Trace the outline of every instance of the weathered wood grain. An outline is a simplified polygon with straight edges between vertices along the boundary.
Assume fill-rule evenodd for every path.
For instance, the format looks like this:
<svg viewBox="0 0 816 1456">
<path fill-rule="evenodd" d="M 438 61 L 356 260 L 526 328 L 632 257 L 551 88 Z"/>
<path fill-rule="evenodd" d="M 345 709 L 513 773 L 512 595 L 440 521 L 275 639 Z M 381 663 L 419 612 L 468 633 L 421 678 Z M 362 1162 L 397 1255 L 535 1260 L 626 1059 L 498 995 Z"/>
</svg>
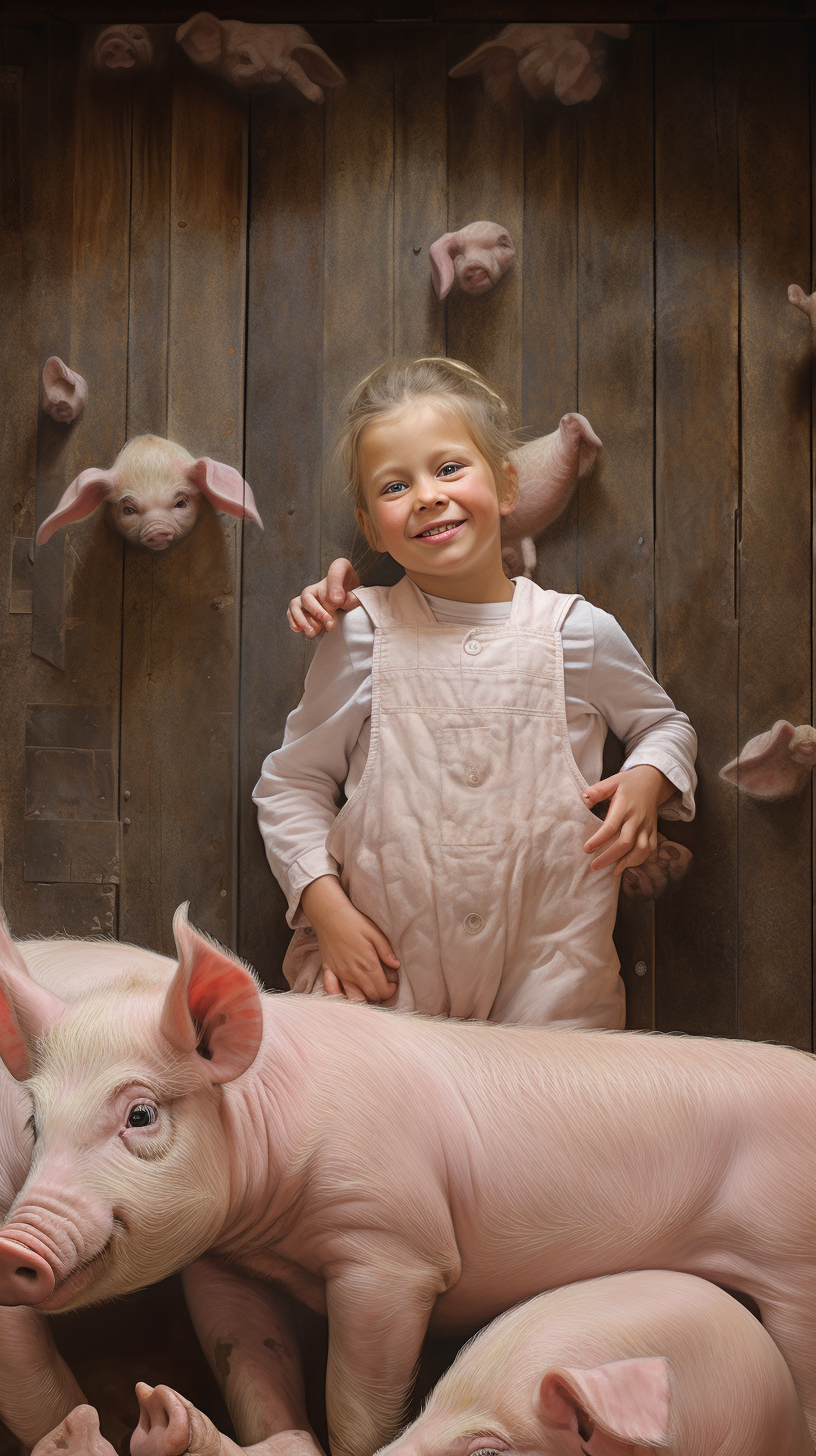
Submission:
<svg viewBox="0 0 816 1456">
<path fill-rule="evenodd" d="M 578 486 L 579 590 L 591 603 L 613 613 L 650 665 L 654 641 L 653 462 L 653 179 L 652 36 L 638 31 L 618 53 L 608 87 L 579 119 L 578 242 L 578 409 L 589 418 L 605 445 L 591 475 Z M 627 1025 L 637 1027 L 652 1025 L 653 909 L 650 905 L 621 906 L 616 938 L 628 1000 Z M 634 974 L 639 962 L 646 963 L 646 975 Z"/>
<path fill-rule="evenodd" d="M 455 285 L 447 300 L 447 353 L 479 370 L 504 398 L 517 424 L 521 407 L 522 282 L 524 263 L 524 109 L 520 93 L 505 110 L 497 107 L 485 96 L 479 76 L 448 82 L 448 231 L 454 231 L 476 220 L 496 221 L 508 230 L 517 250 L 517 261 L 490 292 L 476 297 L 464 293 Z M 490 35 L 484 27 L 457 27 L 449 33 L 448 64 L 450 68 Z"/>
<path fill-rule="evenodd" d="M 577 112 L 556 103 L 534 103 L 529 97 L 525 106 L 522 391 L 521 417 L 527 439 L 553 431 L 564 413 L 578 408 L 577 267 L 578 261 Z M 577 494 L 560 519 L 549 528 L 538 544 L 538 569 L 535 577 L 541 586 L 570 593 L 578 588 Z"/>
<path fill-rule="evenodd" d="M 360 28 L 349 26 L 322 31 L 320 43 L 347 77 L 348 86 L 334 90 L 326 99 L 325 148 L 324 356 L 323 439 L 325 470 L 321 511 L 321 566 L 324 571 L 335 556 L 351 554 L 356 535 L 352 507 L 329 463 L 340 423 L 342 402 L 351 387 L 392 354 L 394 339 L 393 267 L 394 208 L 393 179 L 394 160 L 393 85 L 395 35 L 390 27 Z"/>
<path fill-rule="evenodd" d="M 192 920 L 226 944 L 234 944 L 236 911 L 237 727 L 241 525 L 232 517 L 219 518 L 207 507 L 192 535 L 168 552 L 152 556 L 127 553 L 125 659 L 122 689 L 121 787 L 123 817 L 130 820 L 123 838 L 122 936 L 161 950 L 172 950 L 171 919 L 177 904 L 190 898 Z M 197 456 L 205 454 L 242 469 L 246 226 L 246 99 L 200 75 L 183 69 L 173 80 L 169 247 L 167 433 Z M 166 215 L 167 115 L 146 155 L 143 189 L 152 200 L 150 217 L 142 221 L 140 248 L 148 247 L 159 279 L 164 277 L 162 234 Z M 152 329 L 159 329 L 165 294 L 161 288 L 155 301 L 159 316 L 133 345 L 155 359 Z"/>
<path fill-rule="evenodd" d="M 689 715 L 699 736 L 697 819 L 688 828 L 663 825 L 664 832 L 688 845 L 696 856 L 689 876 L 657 907 L 657 1026 L 661 1029 L 734 1036 L 737 1030 L 737 797 L 717 774 L 737 752 L 738 625 L 735 595 L 735 531 L 739 502 L 739 462 L 737 125 L 733 27 L 696 26 L 661 29 L 657 34 L 656 79 L 657 110 L 656 381 L 657 673 L 670 695 Z"/>
<path fill-rule="evenodd" d="M 809 340 L 797 311 L 786 302 L 787 284 L 808 277 L 810 265 L 810 172 L 807 152 L 809 75 L 806 34 L 801 26 L 740 26 L 737 49 L 738 73 L 741 273 L 742 496 L 739 595 L 739 746 L 783 716 L 796 723 L 808 721 L 811 704 L 811 553 Z M 761 804 L 742 798 L 739 804 L 739 1034 L 810 1047 L 812 1010 L 811 806 L 807 795 L 786 803 Z M 774 146 L 767 145 L 769 126 L 773 128 Z"/>
<path fill-rule="evenodd" d="M 267 863 L 250 796 L 266 754 L 280 744 L 286 716 L 300 698 L 306 667 L 306 639 L 291 633 L 284 612 L 289 599 L 320 574 L 320 487 L 322 464 L 323 318 L 323 137 L 325 112 L 292 90 L 281 91 L 252 100 L 251 125 L 247 340 L 246 473 L 266 525 L 264 536 L 247 529 L 244 539 L 241 672 L 241 739 L 238 948 L 270 985 L 283 986 L 280 967 L 291 933 L 285 923 L 285 902 Z"/>
<path fill-rule="evenodd" d="M 399 356 L 445 355 L 445 306 L 438 301 L 433 288 L 429 256 L 430 245 L 447 230 L 447 127 L 447 46 L 443 29 L 424 26 L 406 28 L 394 50 L 394 353 Z"/>
</svg>

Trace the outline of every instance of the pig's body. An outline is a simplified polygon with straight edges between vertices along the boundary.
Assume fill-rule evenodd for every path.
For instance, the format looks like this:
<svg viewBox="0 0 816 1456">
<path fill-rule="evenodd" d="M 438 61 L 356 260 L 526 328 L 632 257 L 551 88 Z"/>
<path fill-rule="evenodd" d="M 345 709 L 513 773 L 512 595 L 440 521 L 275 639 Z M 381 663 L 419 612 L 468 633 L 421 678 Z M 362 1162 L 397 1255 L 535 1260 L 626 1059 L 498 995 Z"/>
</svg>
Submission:
<svg viewBox="0 0 816 1456">
<path fill-rule="evenodd" d="M 621 1453 L 655 1445 L 667 1456 L 813 1456 L 813 1446 L 789 1370 L 776 1346 L 756 1319 L 728 1295 L 710 1283 L 673 1272 L 642 1271 L 579 1283 L 544 1294 L 505 1314 L 469 1344 L 436 1386 L 420 1416 L 382 1456 L 453 1456 L 465 1448 L 539 1452 L 543 1456 L 565 1456 L 578 1450 Z"/>
<path fill-rule="evenodd" d="M 548 1287 L 633 1268 L 670 1268 L 700 1275 L 752 1295 L 791 1370 L 808 1419 L 816 1428 L 816 1066 L 809 1056 L 780 1047 L 673 1037 L 536 1031 L 433 1021 L 298 995 L 260 996 L 247 972 L 177 917 L 180 966 L 170 988 L 146 972 L 127 989 L 112 987 L 64 1013 L 33 1006 L 21 982 L 8 993 L 20 1024 L 43 1027 L 31 1083 L 39 1135 L 30 1174 L 0 1239 L 2 1300 L 53 1309 L 88 1304 L 152 1281 L 188 1263 L 206 1249 L 276 1282 L 330 1319 L 327 1400 L 334 1452 L 368 1453 L 394 1432 L 426 1329 L 467 1330 Z M 4 1059 L 30 1055 L 5 1022 L 0 1031 Z"/>
</svg>

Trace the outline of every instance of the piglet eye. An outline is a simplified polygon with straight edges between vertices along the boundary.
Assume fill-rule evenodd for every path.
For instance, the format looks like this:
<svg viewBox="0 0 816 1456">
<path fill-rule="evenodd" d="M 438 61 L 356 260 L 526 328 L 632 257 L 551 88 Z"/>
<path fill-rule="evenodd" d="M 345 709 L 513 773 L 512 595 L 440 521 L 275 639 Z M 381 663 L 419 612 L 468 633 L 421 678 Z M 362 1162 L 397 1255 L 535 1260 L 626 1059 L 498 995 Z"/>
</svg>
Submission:
<svg viewBox="0 0 816 1456">
<path fill-rule="evenodd" d="M 123 506 L 123 515 L 127 515 L 136 514 L 135 508 L 129 505 Z"/>
<path fill-rule="evenodd" d="M 174 509 L 181 509 L 187 506 L 188 502 L 187 497 L 181 497 L 175 501 L 174 505 Z"/>
<path fill-rule="evenodd" d="M 130 1111 L 127 1118 L 127 1126 L 139 1128 L 146 1127 L 154 1124 L 157 1120 L 157 1113 L 156 1109 L 146 1104 L 137 1104 Z"/>
</svg>

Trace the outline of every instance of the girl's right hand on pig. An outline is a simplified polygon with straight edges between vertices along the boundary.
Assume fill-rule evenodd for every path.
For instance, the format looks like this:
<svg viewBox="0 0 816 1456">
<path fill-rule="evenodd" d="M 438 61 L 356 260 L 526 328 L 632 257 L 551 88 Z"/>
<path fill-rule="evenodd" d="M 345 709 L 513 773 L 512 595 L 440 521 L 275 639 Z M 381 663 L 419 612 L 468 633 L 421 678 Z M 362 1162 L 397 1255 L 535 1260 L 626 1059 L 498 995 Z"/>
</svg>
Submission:
<svg viewBox="0 0 816 1456">
<path fill-rule="evenodd" d="M 349 611 L 360 604 L 353 594 L 355 588 L 360 585 L 360 579 L 350 561 L 344 558 L 337 558 L 330 566 L 326 577 L 318 583 L 306 587 L 301 594 L 290 601 L 287 616 L 290 627 L 294 632 L 304 632 L 311 637 L 323 630 L 331 631 L 335 623 L 337 611 Z"/>
<path fill-rule="evenodd" d="M 301 905 L 317 936 L 322 959 L 324 989 L 328 995 L 345 994 L 350 1001 L 378 1003 L 389 999 L 395 993 L 399 963 L 388 940 L 377 926 L 354 907 L 335 876 L 328 875 L 311 882 L 302 892 Z"/>
</svg>

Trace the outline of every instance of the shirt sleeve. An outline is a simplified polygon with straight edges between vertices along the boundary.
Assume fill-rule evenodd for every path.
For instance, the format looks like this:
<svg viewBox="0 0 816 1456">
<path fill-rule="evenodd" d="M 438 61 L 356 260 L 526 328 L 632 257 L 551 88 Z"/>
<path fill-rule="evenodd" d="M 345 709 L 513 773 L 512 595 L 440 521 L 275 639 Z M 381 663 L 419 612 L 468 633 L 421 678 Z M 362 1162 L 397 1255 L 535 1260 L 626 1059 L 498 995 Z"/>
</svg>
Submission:
<svg viewBox="0 0 816 1456">
<path fill-rule="evenodd" d="M 337 626 L 320 640 L 306 678 L 303 698 L 287 719 L 282 745 L 267 756 L 253 794 L 268 861 L 288 901 L 287 922 L 294 928 L 308 924 L 299 903 L 305 885 L 326 874 L 339 875 L 338 862 L 325 850 L 326 839 L 338 811 L 352 753 L 371 714 L 371 667 L 374 627 L 362 607 L 339 616 Z"/>
<path fill-rule="evenodd" d="M 674 786 L 676 792 L 659 807 L 659 818 L 692 820 L 695 811 L 694 792 L 697 780 L 694 765 L 698 741 L 687 716 L 677 708 L 656 680 L 614 617 L 582 600 L 571 609 L 566 622 L 585 639 L 591 636 L 591 652 L 585 653 L 584 682 L 578 683 L 573 675 L 574 688 L 598 711 L 625 747 L 624 770 L 640 765 L 650 765 L 660 770 Z"/>
</svg>

